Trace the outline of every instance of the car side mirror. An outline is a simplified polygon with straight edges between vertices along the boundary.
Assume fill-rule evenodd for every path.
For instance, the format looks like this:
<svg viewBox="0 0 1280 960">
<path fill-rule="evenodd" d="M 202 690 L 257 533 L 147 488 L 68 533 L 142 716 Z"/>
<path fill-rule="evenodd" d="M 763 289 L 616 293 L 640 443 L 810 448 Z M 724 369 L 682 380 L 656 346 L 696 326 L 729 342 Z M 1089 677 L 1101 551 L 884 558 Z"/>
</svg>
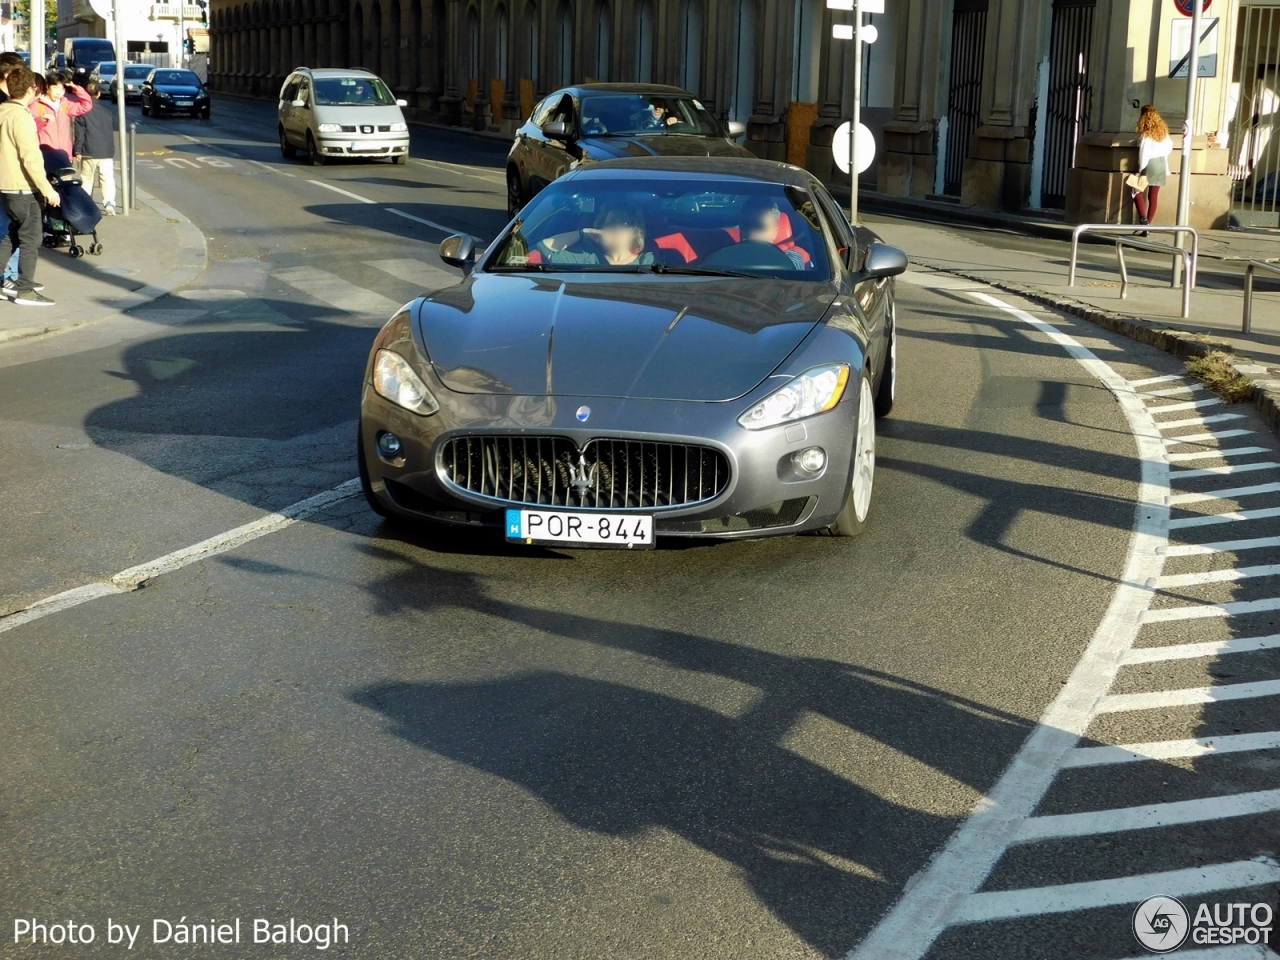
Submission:
<svg viewBox="0 0 1280 960">
<path fill-rule="evenodd" d="M 297 108 L 301 108 L 306 106 L 306 101 L 302 99 L 295 99 L 291 102 L 291 106 Z"/>
<path fill-rule="evenodd" d="M 404 108 L 409 106 L 407 99 L 396 99 L 396 105 L 401 108 Z"/>
<path fill-rule="evenodd" d="M 868 249 L 862 272 L 869 278 L 887 278 L 899 275 L 905 272 L 908 267 L 908 259 L 906 254 L 902 249 L 878 242 L 873 242 Z"/>
<path fill-rule="evenodd" d="M 747 129 L 746 125 L 737 121 L 729 121 L 727 125 L 728 133 L 730 139 L 738 139 L 745 136 Z"/>
<path fill-rule="evenodd" d="M 548 138 L 564 142 L 568 142 L 573 138 L 568 124 L 562 120 L 555 120 L 544 123 L 541 128 L 542 133 Z"/>
<path fill-rule="evenodd" d="M 471 236 L 458 234 L 451 236 L 442 241 L 439 248 L 439 255 L 442 261 L 448 265 L 462 270 L 464 276 L 469 275 L 474 265 L 475 248 Z"/>
</svg>

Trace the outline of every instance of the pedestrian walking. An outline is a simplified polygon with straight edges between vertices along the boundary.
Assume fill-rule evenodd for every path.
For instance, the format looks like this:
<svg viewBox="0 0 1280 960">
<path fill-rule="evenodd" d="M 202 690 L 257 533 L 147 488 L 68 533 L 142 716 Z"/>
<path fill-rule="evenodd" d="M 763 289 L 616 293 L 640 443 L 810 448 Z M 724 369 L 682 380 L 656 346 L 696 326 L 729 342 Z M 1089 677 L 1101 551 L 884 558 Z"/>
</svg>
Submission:
<svg viewBox="0 0 1280 960">
<path fill-rule="evenodd" d="M 0 290 L 1 295 L 23 306 L 51 306 L 55 302 L 41 294 L 42 285 L 36 283 L 35 276 L 43 235 L 41 198 L 51 206 L 60 206 L 60 197 L 46 178 L 35 121 L 29 109 L 36 98 L 34 74 L 24 66 L 10 72 L 7 79 L 10 100 L 0 105 L 0 201 L 10 221 L 8 231 L 0 242 L 0 262 L 7 261 L 15 247 L 19 253 L 19 274 L 16 281 L 4 283 Z"/>
<path fill-rule="evenodd" d="M 92 109 L 74 119 L 74 162 L 83 187 L 92 198 L 96 185 L 101 184 L 105 214 L 114 215 L 116 190 L 114 171 L 114 127 L 110 109 L 102 104 L 100 82 L 92 79 L 86 84 L 85 91 L 93 100 Z"/>
<path fill-rule="evenodd" d="M 0 104 L 9 101 L 7 81 L 9 74 L 18 67 L 26 66 L 20 56 L 12 52 L 0 53 Z M 19 252 L 15 249 L 3 269 L 3 278 L 1 282 L 16 281 L 18 274 L 18 266 Z M 0 203 L 0 235 L 7 233 L 9 222 L 7 215 Z"/>
<path fill-rule="evenodd" d="M 1142 107 L 1136 130 L 1139 136 L 1139 157 L 1138 172 L 1126 178 L 1126 182 L 1132 191 L 1133 198 L 1140 225 L 1148 225 L 1155 220 L 1161 188 L 1167 183 L 1168 169 L 1168 158 L 1172 152 L 1173 145 L 1166 122 L 1152 104 Z"/>
<path fill-rule="evenodd" d="M 52 72 L 45 76 L 45 90 L 34 100 L 30 109 L 36 122 L 39 144 L 62 151 L 70 158 L 74 151 L 73 120 L 91 110 L 94 102 L 83 89 L 72 83 L 64 73 Z"/>
</svg>

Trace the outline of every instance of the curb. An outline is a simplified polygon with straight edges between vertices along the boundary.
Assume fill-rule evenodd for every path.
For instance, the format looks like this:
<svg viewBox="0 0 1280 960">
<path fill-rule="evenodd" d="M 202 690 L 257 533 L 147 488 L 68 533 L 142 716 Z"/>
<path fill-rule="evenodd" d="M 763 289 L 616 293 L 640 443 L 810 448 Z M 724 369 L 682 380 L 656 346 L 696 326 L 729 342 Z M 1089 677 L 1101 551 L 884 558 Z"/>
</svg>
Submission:
<svg viewBox="0 0 1280 960">
<path fill-rule="evenodd" d="M 203 272 L 207 264 L 207 238 L 184 214 L 139 188 L 136 198 L 174 225 L 179 236 L 178 251 L 183 262 L 169 271 L 155 283 L 145 285 L 135 290 L 115 312 L 99 318 L 56 326 L 33 326 L 0 331 L 0 347 L 17 342 L 58 335 L 85 327 L 144 305 L 170 294 L 189 283 Z"/>
<path fill-rule="evenodd" d="M 1040 289 L 1013 282 L 988 278 L 922 258 L 910 257 L 910 263 L 935 271 L 986 285 L 1027 299 L 1080 318 L 1141 343 L 1150 345 L 1184 360 L 1218 351 L 1232 355 L 1231 365 L 1236 372 L 1250 381 L 1253 389 L 1252 404 L 1273 432 L 1280 437 L 1280 369 L 1253 362 L 1236 354 L 1229 341 L 1186 332 L 1098 307 L 1070 297 L 1048 293 Z"/>
</svg>

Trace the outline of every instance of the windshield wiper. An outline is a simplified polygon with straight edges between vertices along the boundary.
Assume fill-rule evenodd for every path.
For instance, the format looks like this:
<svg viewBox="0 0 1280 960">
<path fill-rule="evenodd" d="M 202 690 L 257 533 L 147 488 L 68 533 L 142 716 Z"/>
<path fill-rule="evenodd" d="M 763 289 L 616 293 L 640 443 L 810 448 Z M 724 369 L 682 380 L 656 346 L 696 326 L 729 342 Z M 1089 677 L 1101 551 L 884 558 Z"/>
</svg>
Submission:
<svg viewBox="0 0 1280 960">
<path fill-rule="evenodd" d="M 681 265 L 671 265 L 663 263 L 654 263 L 649 268 L 652 272 L 660 274 L 719 277 L 729 277 L 755 279 L 760 279 L 755 274 L 718 268 Z"/>
</svg>

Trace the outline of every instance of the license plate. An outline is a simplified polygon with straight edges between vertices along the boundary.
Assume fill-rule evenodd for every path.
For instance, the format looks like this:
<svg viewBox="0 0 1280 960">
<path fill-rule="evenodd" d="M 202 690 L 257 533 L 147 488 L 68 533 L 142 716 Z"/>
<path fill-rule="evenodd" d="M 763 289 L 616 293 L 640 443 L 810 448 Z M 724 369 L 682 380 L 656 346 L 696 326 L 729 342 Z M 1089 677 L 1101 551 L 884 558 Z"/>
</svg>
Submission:
<svg viewBox="0 0 1280 960">
<path fill-rule="evenodd" d="M 508 541 L 532 544 L 584 545 L 634 549 L 645 549 L 654 547 L 652 516 L 645 516 L 511 509 L 506 512 L 506 537 Z"/>
<path fill-rule="evenodd" d="M 192 101 L 184 101 L 180 100 L 174 102 L 178 106 L 183 106 L 187 107 L 192 106 Z"/>
</svg>

